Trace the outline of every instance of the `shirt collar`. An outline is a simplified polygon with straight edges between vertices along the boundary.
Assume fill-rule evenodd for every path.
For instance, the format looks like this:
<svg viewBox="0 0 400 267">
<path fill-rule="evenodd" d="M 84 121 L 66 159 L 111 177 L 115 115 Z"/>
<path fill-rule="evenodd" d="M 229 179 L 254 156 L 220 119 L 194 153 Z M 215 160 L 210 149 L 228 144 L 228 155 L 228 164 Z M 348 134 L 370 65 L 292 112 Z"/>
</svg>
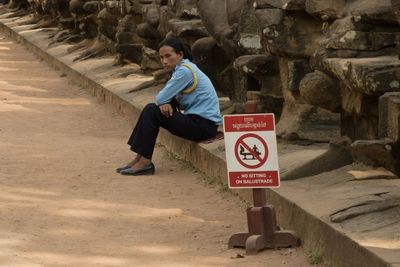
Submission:
<svg viewBox="0 0 400 267">
<path fill-rule="evenodd" d="M 189 62 L 189 60 L 187 59 L 182 59 L 181 63 L 176 65 L 174 69 L 175 72 L 179 66 L 180 68 L 181 64 L 185 64 Z"/>
</svg>

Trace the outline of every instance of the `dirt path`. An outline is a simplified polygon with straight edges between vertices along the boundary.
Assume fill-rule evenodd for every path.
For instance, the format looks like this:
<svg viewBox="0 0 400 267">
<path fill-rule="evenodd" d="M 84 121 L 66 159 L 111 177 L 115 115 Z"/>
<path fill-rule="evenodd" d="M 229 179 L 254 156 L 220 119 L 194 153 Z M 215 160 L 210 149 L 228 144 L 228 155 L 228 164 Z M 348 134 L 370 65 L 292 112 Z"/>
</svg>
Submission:
<svg viewBox="0 0 400 267">
<path fill-rule="evenodd" d="M 129 160 L 132 155 L 125 142 L 133 127 L 125 119 L 99 103 L 93 98 L 26 51 L 19 45 L 0 35 L 0 262 L 0 266 L 14 267 L 63 266 L 175 266 L 309 266 L 303 251 L 299 249 L 271 250 L 260 253 L 256 256 L 238 257 L 238 253 L 244 255 L 244 250 L 227 250 L 227 240 L 231 234 L 246 230 L 244 206 L 235 197 L 219 193 L 217 189 L 205 186 L 199 174 L 168 158 L 163 147 L 157 147 L 155 153 L 156 175 L 143 177 L 125 177 L 115 173 L 114 168 Z"/>
</svg>

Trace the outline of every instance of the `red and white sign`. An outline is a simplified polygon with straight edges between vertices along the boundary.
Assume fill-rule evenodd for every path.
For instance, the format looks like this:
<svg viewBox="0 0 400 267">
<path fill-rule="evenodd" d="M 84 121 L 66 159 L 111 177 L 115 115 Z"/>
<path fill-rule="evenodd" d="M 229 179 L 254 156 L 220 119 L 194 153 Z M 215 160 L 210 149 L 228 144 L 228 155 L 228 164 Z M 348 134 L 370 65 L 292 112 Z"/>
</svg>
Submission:
<svg viewBox="0 0 400 267">
<path fill-rule="evenodd" d="M 229 188 L 260 188 L 279 187 L 280 183 L 275 126 L 274 114 L 247 114 L 243 115 L 225 115 L 223 119 L 224 133 L 226 156 L 229 184 Z"/>
</svg>

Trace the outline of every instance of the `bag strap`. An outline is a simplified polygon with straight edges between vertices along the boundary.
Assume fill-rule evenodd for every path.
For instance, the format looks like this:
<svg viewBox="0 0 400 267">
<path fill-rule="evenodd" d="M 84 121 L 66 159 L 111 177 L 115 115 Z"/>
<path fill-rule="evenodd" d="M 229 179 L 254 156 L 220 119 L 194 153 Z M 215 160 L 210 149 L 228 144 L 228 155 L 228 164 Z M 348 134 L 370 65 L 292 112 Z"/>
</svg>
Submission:
<svg viewBox="0 0 400 267">
<path fill-rule="evenodd" d="M 181 66 L 184 66 L 188 68 L 192 73 L 194 82 L 193 81 L 193 85 L 181 91 L 182 94 L 189 94 L 193 92 L 196 88 L 198 84 L 198 78 L 196 73 L 193 69 L 191 65 L 187 64 L 181 64 Z"/>
</svg>

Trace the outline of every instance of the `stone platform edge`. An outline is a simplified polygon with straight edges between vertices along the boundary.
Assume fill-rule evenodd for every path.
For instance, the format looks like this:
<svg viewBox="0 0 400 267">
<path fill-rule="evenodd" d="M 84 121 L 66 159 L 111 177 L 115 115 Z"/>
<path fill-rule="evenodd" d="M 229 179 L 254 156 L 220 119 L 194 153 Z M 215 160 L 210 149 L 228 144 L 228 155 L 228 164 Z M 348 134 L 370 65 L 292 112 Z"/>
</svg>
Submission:
<svg viewBox="0 0 400 267">
<path fill-rule="evenodd" d="M 278 224 L 285 229 L 294 230 L 300 238 L 306 252 L 316 252 L 321 253 L 325 263 L 330 266 L 345 267 L 364 267 L 369 266 L 374 267 L 393 266 L 367 248 L 362 246 L 343 233 L 334 228 L 326 222 L 301 207 L 299 203 L 295 203 L 286 197 L 271 189 L 267 189 L 267 199 L 270 204 L 274 205 L 277 215 Z M 15 41 L 23 45 L 29 50 L 45 61 L 51 66 L 65 74 L 71 81 L 81 86 L 101 102 L 112 107 L 125 116 L 129 117 L 139 115 L 141 108 L 109 90 L 103 86 L 49 54 L 13 29 L 0 21 L 0 31 L 6 34 Z M 218 178 L 221 182 L 226 184 L 227 178 L 225 158 L 219 155 L 221 150 L 221 141 L 205 145 L 188 141 L 172 135 L 166 131 L 161 131 L 158 140 L 168 150 L 184 160 L 189 162 L 202 172 L 209 176 Z M 251 190 L 235 190 L 235 194 L 247 201 L 252 202 Z M 280 186 L 285 186 L 284 180 Z"/>
</svg>

